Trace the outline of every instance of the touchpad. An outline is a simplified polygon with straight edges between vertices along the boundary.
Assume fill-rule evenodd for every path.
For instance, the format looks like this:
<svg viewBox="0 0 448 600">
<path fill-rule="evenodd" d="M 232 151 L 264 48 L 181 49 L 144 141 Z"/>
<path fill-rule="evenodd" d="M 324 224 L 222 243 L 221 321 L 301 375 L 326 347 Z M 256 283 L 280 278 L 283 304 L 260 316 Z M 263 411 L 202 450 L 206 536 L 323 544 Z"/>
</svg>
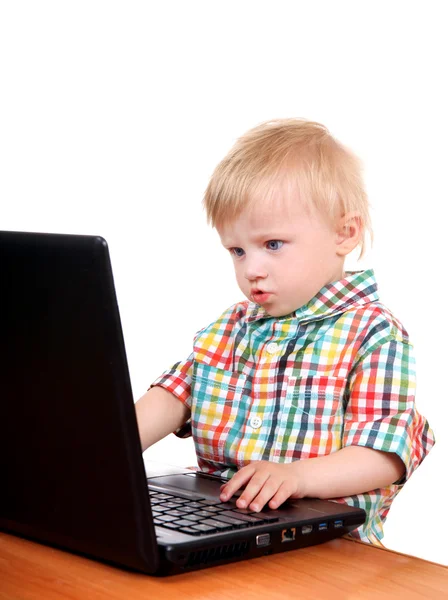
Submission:
<svg viewBox="0 0 448 600">
<path fill-rule="evenodd" d="M 152 488 L 165 488 L 168 494 L 171 487 L 173 494 L 176 492 L 181 493 L 187 492 L 199 497 L 215 497 L 219 498 L 221 486 L 227 481 L 216 478 L 209 478 L 203 475 L 198 476 L 195 472 L 175 475 L 158 476 L 148 479 L 148 485 Z"/>
</svg>

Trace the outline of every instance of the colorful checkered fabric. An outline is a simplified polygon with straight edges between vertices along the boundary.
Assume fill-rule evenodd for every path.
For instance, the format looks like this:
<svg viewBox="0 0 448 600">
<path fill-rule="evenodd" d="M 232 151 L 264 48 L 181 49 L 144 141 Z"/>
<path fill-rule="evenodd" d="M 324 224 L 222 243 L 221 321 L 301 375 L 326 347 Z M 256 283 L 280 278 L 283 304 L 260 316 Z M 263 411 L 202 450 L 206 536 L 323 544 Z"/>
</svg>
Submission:
<svg viewBox="0 0 448 600">
<path fill-rule="evenodd" d="M 187 360 L 176 364 L 153 383 L 167 389 L 191 408 L 191 428 L 200 470 L 228 477 L 252 460 L 286 462 L 327 455 L 350 444 L 398 454 L 407 468 L 403 479 L 390 486 L 335 500 L 363 508 L 367 511 L 366 523 L 351 534 L 357 538 L 374 543 L 383 537 L 383 525 L 392 502 L 406 480 L 423 459 L 434 443 L 433 434 L 426 420 L 417 413 L 414 402 L 415 384 L 414 360 L 407 332 L 391 313 L 378 300 L 377 288 L 373 270 L 348 274 L 344 279 L 324 287 L 309 303 L 292 314 L 281 318 L 270 317 L 261 306 L 246 301 L 232 306 L 218 320 L 199 332 L 195 338 L 193 352 Z"/>
</svg>

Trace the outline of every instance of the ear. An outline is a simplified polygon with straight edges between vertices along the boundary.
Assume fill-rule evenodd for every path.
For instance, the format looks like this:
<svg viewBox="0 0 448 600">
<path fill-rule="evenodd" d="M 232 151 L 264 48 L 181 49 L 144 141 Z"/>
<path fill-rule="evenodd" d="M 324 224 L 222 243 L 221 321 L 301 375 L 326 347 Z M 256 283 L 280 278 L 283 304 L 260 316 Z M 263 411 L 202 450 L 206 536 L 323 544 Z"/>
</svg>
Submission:
<svg viewBox="0 0 448 600">
<path fill-rule="evenodd" d="M 359 213 L 352 212 L 343 216 L 338 222 L 336 230 L 336 252 L 338 256 L 346 256 L 353 250 L 356 248 L 360 241 L 363 229 L 363 225 Z"/>
</svg>

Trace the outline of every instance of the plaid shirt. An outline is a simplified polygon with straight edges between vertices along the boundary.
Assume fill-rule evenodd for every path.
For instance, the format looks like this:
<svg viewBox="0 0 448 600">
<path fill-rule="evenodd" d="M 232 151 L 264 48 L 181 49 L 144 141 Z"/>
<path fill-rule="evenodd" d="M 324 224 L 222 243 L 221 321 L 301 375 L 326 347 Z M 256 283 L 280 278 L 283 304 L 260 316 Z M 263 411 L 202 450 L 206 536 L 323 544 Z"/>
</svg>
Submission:
<svg viewBox="0 0 448 600">
<path fill-rule="evenodd" d="M 387 308 L 378 301 L 377 286 L 372 270 L 347 274 L 346 278 L 326 286 L 307 304 L 290 315 L 279 318 L 269 316 L 261 306 L 247 301 L 236 304 L 223 313 L 220 318 L 195 336 L 193 353 L 186 361 L 177 363 L 154 382 L 172 393 L 191 409 L 191 428 L 200 470 L 229 477 L 249 462 L 255 460 L 286 462 L 327 455 L 350 444 L 398 454 L 406 468 L 406 473 L 400 481 L 386 487 L 335 500 L 363 508 L 367 514 L 366 523 L 351 535 L 373 543 L 383 537 L 383 525 L 393 500 L 407 479 L 424 458 L 434 443 L 433 434 L 426 420 L 417 413 L 414 402 L 415 384 L 414 360 L 407 332 Z M 189 422 L 182 431 L 188 435 Z"/>
</svg>

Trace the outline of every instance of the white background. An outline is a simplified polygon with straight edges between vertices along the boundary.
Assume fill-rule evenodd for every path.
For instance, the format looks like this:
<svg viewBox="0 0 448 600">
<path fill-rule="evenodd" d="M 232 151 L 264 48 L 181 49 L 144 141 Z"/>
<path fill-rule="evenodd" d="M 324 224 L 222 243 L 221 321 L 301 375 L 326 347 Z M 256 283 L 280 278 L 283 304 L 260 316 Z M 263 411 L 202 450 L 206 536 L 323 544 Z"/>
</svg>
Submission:
<svg viewBox="0 0 448 600">
<path fill-rule="evenodd" d="M 242 297 L 234 281 L 230 262 L 215 233 L 207 227 L 200 201 L 212 170 L 240 134 L 265 119 L 298 116 L 320 121 L 363 159 L 376 236 L 374 248 L 359 267 L 374 266 L 382 299 L 406 326 L 415 345 L 418 367 L 418 409 L 427 416 L 437 435 L 436 447 L 406 485 L 390 511 L 384 542 L 390 548 L 448 564 L 446 511 L 447 449 L 446 284 L 447 120 L 447 42 L 443 1 L 289 2 L 221 1 L 107 2 L 22 2 L 18 0 L 0 3 L 0 175 L 1 229 L 101 234 L 109 241 L 135 399 L 141 396 L 160 372 L 189 353 L 193 334 Z M 196 462 L 191 443 L 170 436 L 147 452 L 148 457 L 180 464 Z"/>
</svg>

